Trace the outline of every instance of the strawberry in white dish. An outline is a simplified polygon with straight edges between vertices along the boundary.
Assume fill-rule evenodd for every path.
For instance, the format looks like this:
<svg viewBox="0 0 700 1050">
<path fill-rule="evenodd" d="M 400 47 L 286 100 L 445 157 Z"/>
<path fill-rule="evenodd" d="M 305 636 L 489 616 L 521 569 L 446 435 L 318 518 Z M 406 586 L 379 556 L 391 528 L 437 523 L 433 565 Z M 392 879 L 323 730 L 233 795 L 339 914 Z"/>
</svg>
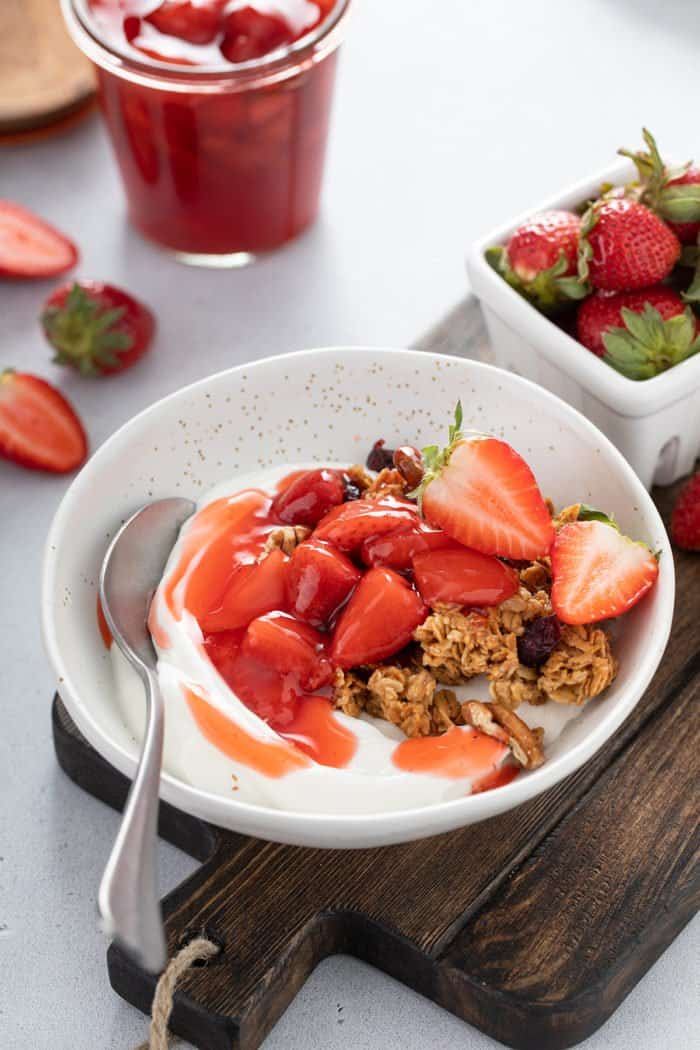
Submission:
<svg viewBox="0 0 700 1050">
<path fill-rule="evenodd" d="M 497 246 L 487 251 L 487 259 L 496 271 L 517 291 L 545 313 L 553 313 L 569 302 L 583 298 L 589 289 L 578 277 L 577 262 L 581 224 L 581 218 L 571 211 L 552 210 L 535 216 L 517 228 L 505 246 Z"/>
</svg>

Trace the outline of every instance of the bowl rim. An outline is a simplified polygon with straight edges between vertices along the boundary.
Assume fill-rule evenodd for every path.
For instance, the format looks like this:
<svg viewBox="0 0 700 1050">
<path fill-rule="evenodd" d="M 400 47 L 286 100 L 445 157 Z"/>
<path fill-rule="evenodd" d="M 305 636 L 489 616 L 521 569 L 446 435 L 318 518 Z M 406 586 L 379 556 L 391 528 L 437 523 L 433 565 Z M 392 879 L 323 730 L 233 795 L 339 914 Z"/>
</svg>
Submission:
<svg viewBox="0 0 700 1050">
<path fill-rule="evenodd" d="M 161 775 L 161 798 L 187 812 L 216 824 L 218 816 L 229 813 L 249 818 L 243 821 L 220 821 L 220 827 L 244 823 L 259 837 L 291 842 L 309 840 L 319 844 L 325 836 L 337 846 L 343 837 L 352 848 L 364 834 L 365 845 L 405 841 L 434 834 L 502 812 L 537 796 L 577 769 L 607 741 L 639 701 L 660 662 L 668 640 L 673 615 L 675 580 L 670 542 L 656 506 L 630 465 L 604 434 L 582 414 L 555 395 L 527 379 L 479 361 L 414 349 L 348 345 L 315 348 L 267 357 L 214 373 L 168 394 L 135 414 L 104 441 L 72 482 L 55 513 L 45 542 L 41 578 L 41 625 L 44 647 L 59 685 L 58 692 L 81 732 L 100 754 L 132 779 L 139 758 L 111 739 L 91 714 L 89 701 L 85 702 L 71 680 L 69 668 L 65 666 L 55 629 L 53 611 L 56 572 L 68 520 L 76 503 L 81 503 L 89 489 L 91 476 L 114 446 L 164 406 L 220 380 L 285 362 L 287 366 L 318 357 L 363 351 L 373 354 L 410 356 L 421 361 L 460 362 L 477 373 L 492 374 L 556 406 L 557 412 L 606 450 L 613 469 L 622 473 L 636 493 L 636 500 L 655 525 L 661 548 L 661 570 L 657 584 L 661 602 L 650 640 L 625 692 L 607 715 L 585 738 L 558 758 L 498 789 L 434 804 L 370 814 L 335 814 L 283 810 L 257 804 L 240 802 L 190 785 L 164 770 Z"/>
<path fill-rule="evenodd" d="M 494 271 L 485 258 L 486 248 L 505 243 L 517 227 L 538 213 L 552 209 L 573 208 L 599 189 L 603 182 L 617 183 L 633 176 L 635 170 L 631 161 L 619 160 L 605 168 L 571 184 L 564 190 L 527 209 L 473 242 L 467 254 L 467 269 L 478 297 L 513 329 L 533 343 L 537 351 L 603 401 L 613 406 L 622 415 L 635 417 L 649 414 L 687 397 L 689 390 L 700 385 L 700 352 L 657 376 L 641 381 L 633 380 L 619 373 L 589 352 L 583 353 L 579 342 L 556 325 L 510 286 Z"/>
</svg>

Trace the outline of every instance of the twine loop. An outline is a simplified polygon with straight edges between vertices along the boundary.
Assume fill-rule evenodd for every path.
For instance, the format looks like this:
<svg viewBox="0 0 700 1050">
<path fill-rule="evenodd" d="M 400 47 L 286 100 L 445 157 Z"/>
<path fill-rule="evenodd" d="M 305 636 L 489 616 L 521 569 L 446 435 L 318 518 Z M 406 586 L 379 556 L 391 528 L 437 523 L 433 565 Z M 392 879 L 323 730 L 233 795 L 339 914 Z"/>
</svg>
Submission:
<svg viewBox="0 0 700 1050">
<path fill-rule="evenodd" d="M 174 996 L 178 982 L 191 967 L 199 962 L 206 962 L 220 953 L 221 946 L 204 937 L 197 937 L 186 944 L 170 961 L 158 980 L 152 1004 L 148 1041 L 140 1045 L 136 1050 L 167 1050 L 177 1040 L 168 1033 L 168 1025 L 173 1007 Z"/>
</svg>

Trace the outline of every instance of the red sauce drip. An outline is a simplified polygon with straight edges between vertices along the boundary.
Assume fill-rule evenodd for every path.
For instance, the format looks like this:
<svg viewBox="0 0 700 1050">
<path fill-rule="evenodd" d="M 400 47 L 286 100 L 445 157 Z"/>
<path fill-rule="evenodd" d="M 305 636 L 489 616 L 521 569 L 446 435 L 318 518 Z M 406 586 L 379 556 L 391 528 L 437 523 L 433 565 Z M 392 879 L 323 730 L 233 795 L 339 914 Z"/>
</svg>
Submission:
<svg viewBox="0 0 700 1050">
<path fill-rule="evenodd" d="M 513 765 L 502 765 L 501 767 L 486 775 L 473 783 L 471 793 L 476 794 L 491 790 L 495 788 L 503 786 L 513 781 L 520 773 L 520 767 Z"/>
<path fill-rule="evenodd" d="M 507 753 L 507 748 L 503 743 L 473 729 L 465 730 L 454 726 L 445 735 L 409 739 L 399 744 L 393 755 L 394 764 L 404 772 L 429 774 L 456 779 L 486 775 L 495 770 Z"/>
<path fill-rule="evenodd" d="M 227 718 L 215 707 L 201 696 L 183 686 L 183 692 L 191 712 L 203 736 L 219 750 L 230 758 L 268 777 L 279 778 L 310 765 L 309 759 L 296 748 L 281 742 L 261 741 Z"/>
<path fill-rule="evenodd" d="M 100 597 L 98 592 L 96 607 L 97 613 L 97 621 L 100 634 L 105 647 L 109 651 L 113 642 L 113 638 L 105 617 Z"/>
<path fill-rule="evenodd" d="M 167 606 L 177 620 L 185 607 L 198 619 L 221 605 L 227 587 L 236 569 L 242 565 L 254 561 L 262 551 L 267 533 L 274 522 L 269 515 L 271 499 L 260 490 L 251 489 L 210 503 L 195 515 L 188 528 L 180 560 L 163 590 L 163 596 Z M 176 594 L 182 583 L 183 591 Z"/>
<path fill-rule="evenodd" d="M 239 649 L 243 631 L 231 631 L 206 636 L 204 645 L 205 651 L 234 693 L 244 704 L 284 738 L 320 764 L 342 769 L 350 762 L 357 748 L 356 736 L 334 717 L 330 701 L 324 697 L 306 693 L 301 688 L 295 674 L 282 675 Z"/>
<path fill-rule="evenodd" d="M 324 697 L 308 694 L 298 706 L 296 716 L 281 734 L 283 738 L 293 743 L 316 762 L 322 765 L 338 768 L 342 768 L 348 765 L 357 750 L 357 737 L 333 716 L 331 702 Z"/>
</svg>

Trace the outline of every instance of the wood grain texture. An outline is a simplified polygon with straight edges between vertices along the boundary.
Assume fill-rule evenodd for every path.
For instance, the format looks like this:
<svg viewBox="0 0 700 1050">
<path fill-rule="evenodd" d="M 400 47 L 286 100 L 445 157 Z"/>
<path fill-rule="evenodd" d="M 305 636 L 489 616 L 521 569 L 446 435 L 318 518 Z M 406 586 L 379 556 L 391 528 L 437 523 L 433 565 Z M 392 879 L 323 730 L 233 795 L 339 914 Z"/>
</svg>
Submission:
<svg viewBox="0 0 700 1050">
<path fill-rule="evenodd" d="M 0 5 L 0 133 L 13 133 L 39 127 L 64 118 L 86 104 L 95 93 L 95 78 L 91 63 L 82 55 L 69 38 L 61 15 L 58 0 L 1 0 Z"/>
<path fill-rule="evenodd" d="M 255 1050 L 321 958 L 342 951 L 374 964 L 506 1044 L 524 1050 L 555 1050 L 575 1044 L 600 1026 L 697 909 L 700 890 L 697 789 L 700 778 L 700 556 L 678 556 L 679 589 L 669 649 L 647 693 L 617 734 L 583 769 L 539 798 L 494 820 L 430 840 L 390 848 L 349 852 L 296 849 L 221 832 L 163 805 L 160 828 L 165 836 L 207 863 L 163 902 L 170 951 L 203 929 L 225 948 L 218 963 L 190 972 L 178 994 L 171 1027 L 203 1050 Z M 76 781 L 112 805 L 121 805 L 128 783 L 88 748 L 59 705 L 54 707 L 54 726 L 58 759 Z M 473 344 L 484 335 L 473 304 L 465 303 L 422 344 L 452 352 Z M 120 995 L 147 1012 L 155 983 L 114 946 L 109 951 L 110 979 Z M 674 489 L 655 493 L 662 515 L 669 518 Z"/>
</svg>

